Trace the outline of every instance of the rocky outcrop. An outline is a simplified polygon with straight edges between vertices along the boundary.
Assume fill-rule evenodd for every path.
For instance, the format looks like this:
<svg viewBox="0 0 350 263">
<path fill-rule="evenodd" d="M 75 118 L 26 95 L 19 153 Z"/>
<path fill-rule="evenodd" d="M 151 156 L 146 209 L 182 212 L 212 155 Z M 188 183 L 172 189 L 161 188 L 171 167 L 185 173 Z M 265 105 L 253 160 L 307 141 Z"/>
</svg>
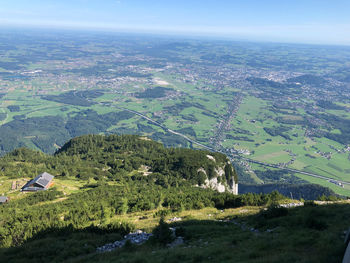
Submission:
<svg viewBox="0 0 350 263">
<path fill-rule="evenodd" d="M 203 188 L 209 188 L 215 190 L 217 190 L 219 192 L 225 192 L 226 188 L 225 185 L 219 182 L 218 181 L 218 177 L 215 177 L 209 180 L 210 179 L 207 179 L 205 181 L 205 186 L 204 184 Z"/>
<path fill-rule="evenodd" d="M 213 170 L 211 174 L 207 170 L 202 167 L 197 170 L 197 173 L 203 173 L 207 177 L 204 182 L 200 187 L 205 188 L 209 188 L 215 190 L 219 192 L 230 192 L 234 194 L 238 194 L 238 186 L 236 174 L 230 162 L 230 161 L 220 164 L 218 164 L 214 157 L 210 155 L 207 155 L 207 158 L 212 161 L 215 165 Z"/>
<path fill-rule="evenodd" d="M 216 161 L 214 157 L 210 155 L 206 155 L 209 160 L 213 160 L 215 162 Z"/>
<path fill-rule="evenodd" d="M 109 252 L 115 250 L 115 249 L 123 247 L 127 241 L 129 241 L 133 244 L 137 244 L 138 245 L 142 244 L 148 240 L 153 234 L 144 232 L 140 230 L 137 230 L 137 231 L 133 233 L 129 233 L 129 234 L 124 236 L 124 239 L 119 241 L 115 241 L 114 243 L 109 243 L 97 248 L 96 251 L 97 252 L 101 253 L 105 252 Z"/>
</svg>

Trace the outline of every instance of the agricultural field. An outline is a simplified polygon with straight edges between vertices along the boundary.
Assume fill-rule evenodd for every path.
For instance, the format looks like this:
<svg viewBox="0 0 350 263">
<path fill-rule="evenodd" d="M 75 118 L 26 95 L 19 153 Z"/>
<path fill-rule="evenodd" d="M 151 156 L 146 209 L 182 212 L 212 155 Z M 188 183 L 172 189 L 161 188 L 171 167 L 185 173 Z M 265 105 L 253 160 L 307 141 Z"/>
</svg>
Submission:
<svg viewBox="0 0 350 263">
<path fill-rule="evenodd" d="M 29 34 L 24 32 L 15 36 L 10 32 L 4 32 L 1 36 L 0 55 L 0 154 L 4 155 L 16 148 L 27 147 L 49 153 L 54 153 L 70 138 L 86 134 L 140 134 L 161 142 L 167 146 L 201 148 L 183 137 L 169 133 L 170 129 L 211 148 L 225 153 L 231 157 L 240 172 L 240 182 L 246 184 L 280 183 L 283 177 L 273 176 L 274 169 L 252 163 L 248 159 L 282 168 L 291 168 L 327 177 L 334 181 L 324 180 L 288 171 L 282 182 L 296 184 L 310 182 L 329 187 L 337 193 L 350 196 L 350 185 L 336 185 L 335 180 L 350 182 L 350 95 L 349 48 L 343 47 L 233 42 L 166 38 L 102 33 L 98 34 L 81 33 L 78 37 L 70 32 L 60 32 L 64 37 L 59 41 L 54 33 L 33 31 Z M 135 111 L 154 121 L 150 121 L 136 114 Z"/>
</svg>

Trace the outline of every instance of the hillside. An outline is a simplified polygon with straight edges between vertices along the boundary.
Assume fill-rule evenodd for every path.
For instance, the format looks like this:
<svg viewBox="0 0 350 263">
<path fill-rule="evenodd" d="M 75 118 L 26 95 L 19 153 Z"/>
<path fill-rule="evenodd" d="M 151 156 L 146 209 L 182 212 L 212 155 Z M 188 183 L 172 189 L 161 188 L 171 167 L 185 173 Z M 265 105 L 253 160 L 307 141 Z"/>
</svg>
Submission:
<svg viewBox="0 0 350 263">
<path fill-rule="evenodd" d="M 302 262 L 338 262 L 345 248 L 339 235 L 347 228 L 347 220 L 350 214 L 349 206 L 345 201 L 339 204 L 320 207 L 278 208 L 278 204 L 294 202 L 275 192 L 268 194 L 251 194 L 235 195 L 237 179 L 236 172 L 225 155 L 206 151 L 175 148 L 166 148 L 161 144 L 142 137 L 131 135 L 115 136 L 88 135 L 72 139 L 52 156 L 24 148 L 18 149 L 0 158 L 0 191 L 9 196 L 11 201 L 0 206 L 0 258 L 6 262 L 162 262 L 166 259 L 172 262 L 231 262 L 234 258 L 241 262 L 255 262 L 262 257 L 266 258 L 265 262 L 281 262 L 281 258 L 287 257 Z M 141 229 L 148 232 L 154 231 L 155 235 L 147 242 L 140 246 L 129 244 L 110 253 L 96 253 L 96 249 L 108 243 L 123 239 L 124 235 L 136 229 Z M 43 170 L 54 175 L 54 186 L 45 191 L 35 193 L 18 191 L 20 186 Z M 158 223 L 161 218 L 170 223 L 184 243 L 172 248 L 164 247 L 164 239 L 157 239 Z M 308 248 L 316 252 L 309 256 Z M 276 251 L 276 244 L 282 248 Z"/>
<path fill-rule="evenodd" d="M 18 149 L 0 159 L 0 176 L 9 177 L 34 177 L 38 172 L 46 171 L 60 178 L 78 178 L 82 180 L 94 179 L 100 182 L 112 181 L 122 182 L 129 178 L 145 177 L 149 180 L 154 180 L 156 184 L 168 187 L 178 185 L 194 185 L 204 188 L 211 188 L 220 192 L 228 191 L 237 194 L 237 175 L 228 158 L 223 154 L 206 151 L 194 150 L 179 148 L 166 148 L 161 144 L 144 137 L 129 135 L 118 136 L 114 135 L 107 136 L 99 135 L 87 135 L 72 139 L 53 155 L 49 155 L 23 148 Z"/>
</svg>

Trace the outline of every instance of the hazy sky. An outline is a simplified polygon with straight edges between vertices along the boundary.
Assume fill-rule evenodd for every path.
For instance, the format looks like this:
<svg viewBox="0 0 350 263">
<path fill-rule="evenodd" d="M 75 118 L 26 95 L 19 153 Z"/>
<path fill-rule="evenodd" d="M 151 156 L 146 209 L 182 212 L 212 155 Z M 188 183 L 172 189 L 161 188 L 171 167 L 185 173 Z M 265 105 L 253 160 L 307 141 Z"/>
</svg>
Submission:
<svg viewBox="0 0 350 263">
<path fill-rule="evenodd" d="M 73 28 L 105 29 L 118 31 L 145 32 L 190 35 L 198 35 L 253 40 L 293 42 L 329 44 L 343 44 L 350 45 L 350 0 L 54 0 L 0 0 L 0 26 L 9 27 L 13 25 L 22 26 L 35 26 Z"/>
</svg>

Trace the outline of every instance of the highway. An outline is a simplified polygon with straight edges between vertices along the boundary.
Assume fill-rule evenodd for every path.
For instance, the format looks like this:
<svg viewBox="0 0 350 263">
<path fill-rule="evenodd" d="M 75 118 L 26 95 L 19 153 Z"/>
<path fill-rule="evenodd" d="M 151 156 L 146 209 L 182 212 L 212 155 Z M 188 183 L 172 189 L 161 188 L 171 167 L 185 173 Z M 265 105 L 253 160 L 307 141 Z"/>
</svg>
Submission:
<svg viewBox="0 0 350 263">
<path fill-rule="evenodd" d="M 350 182 L 346 181 L 339 180 L 332 178 L 330 178 L 316 174 L 299 170 L 290 168 L 284 168 L 280 167 L 277 165 L 267 163 L 258 161 L 240 156 L 238 158 L 242 159 L 249 162 L 254 163 L 265 166 L 275 168 L 282 170 L 285 170 L 291 172 L 302 174 L 325 180 L 329 181 L 329 180 L 340 183 L 348 185 L 350 185 Z"/>
<path fill-rule="evenodd" d="M 214 149 L 213 147 L 208 146 L 196 141 L 181 133 L 172 130 L 168 128 L 160 123 L 141 113 L 137 111 L 122 107 L 108 104 L 108 106 L 112 106 L 116 108 L 130 112 L 143 118 L 157 126 L 161 128 L 165 131 L 173 134 L 182 137 L 191 143 L 199 146 L 207 150 L 214 152 L 219 152 L 224 154 L 228 156 L 232 159 L 239 159 L 264 166 L 278 169 L 301 174 L 328 181 L 344 184 L 342 185 L 350 185 L 350 181 L 343 181 L 313 173 L 295 169 L 289 168 L 283 168 L 276 165 L 263 162 L 241 156 L 238 152 L 233 153 L 229 153 Z"/>
</svg>

